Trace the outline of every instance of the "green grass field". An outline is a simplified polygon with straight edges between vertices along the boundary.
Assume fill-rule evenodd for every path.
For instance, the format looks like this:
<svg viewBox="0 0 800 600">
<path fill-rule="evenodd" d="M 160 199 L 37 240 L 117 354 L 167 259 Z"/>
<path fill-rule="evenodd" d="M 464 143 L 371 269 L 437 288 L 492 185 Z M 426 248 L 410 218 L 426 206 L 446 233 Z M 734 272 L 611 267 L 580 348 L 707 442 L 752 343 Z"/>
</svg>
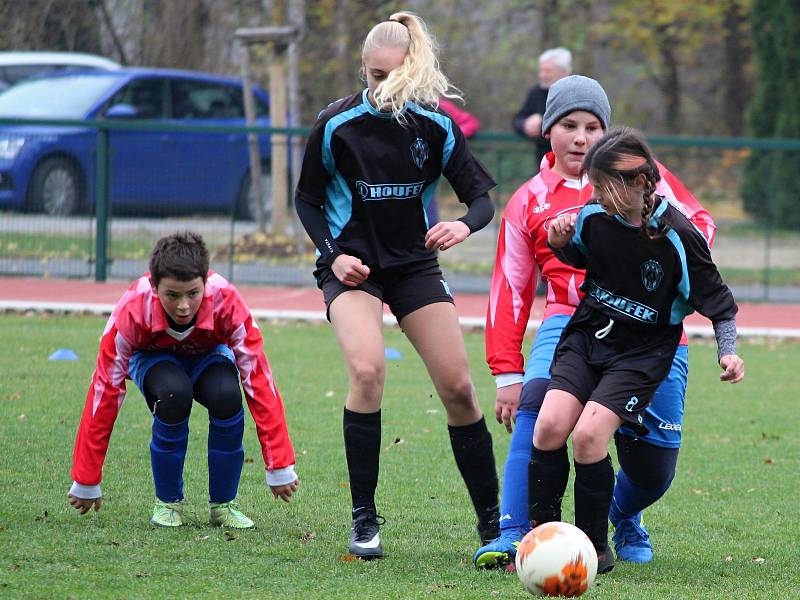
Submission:
<svg viewBox="0 0 800 600">
<path fill-rule="evenodd" d="M 350 498 L 341 436 L 341 411 L 348 383 L 331 329 L 324 325 L 262 324 L 268 355 L 285 402 L 302 484 L 295 501 L 288 505 L 271 500 L 252 422 L 248 417 L 245 465 L 239 499 L 242 510 L 257 522 L 257 530 L 228 533 L 207 526 L 205 443 L 207 418 L 203 408 L 195 404 L 186 473 L 189 525 L 177 531 L 153 530 L 148 524 L 153 496 L 148 449 L 150 416 L 140 395 L 131 384 L 111 442 L 103 482 L 105 502 L 101 511 L 81 517 L 66 504 L 72 446 L 104 320 L 94 317 L 0 314 L 0 490 L 0 598 L 180 598 L 184 597 L 309 598 L 527 598 L 515 574 L 475 571 L 469 562 L 477 544 L 472 511 L 449 448 L 444 413 L 420 362 L 398 329 L 387 329 L 387 345 L 399 349 L 405 358 L 389 363 L 383 415 L 383 447 L 378 504 L 387 521 L 383 531 L 386 559 L 368 564 L 346 559 Z M 800 436 L 798 432 L 797 367 L 800 362 L 800 345 L 768 342 L 742 344 L 740 351 L 747 363 L 747 381 L 735 387 L 718 383 L 713 344 L 693 342 L 684 444 L 676 480 L 665 498 L 645 514 L 655 546 L 656 560 L 648 565 L 619 565 L 586 596 L 599 599 L 800 598 L 800 500 Z M 493 411 L 494 385 L 484 365 L 482 333 L 466 334 L 475 382 L 485 413 Z M 491 421 L 500 468 L 505 457 L 509 436 Z M 81 358 L 75 362 L 48 362 L 48 354 L 61 347 L 73 348 Z M 571 484 L 565 504 L 565 519 L 571 519 Z"/>
</svg>

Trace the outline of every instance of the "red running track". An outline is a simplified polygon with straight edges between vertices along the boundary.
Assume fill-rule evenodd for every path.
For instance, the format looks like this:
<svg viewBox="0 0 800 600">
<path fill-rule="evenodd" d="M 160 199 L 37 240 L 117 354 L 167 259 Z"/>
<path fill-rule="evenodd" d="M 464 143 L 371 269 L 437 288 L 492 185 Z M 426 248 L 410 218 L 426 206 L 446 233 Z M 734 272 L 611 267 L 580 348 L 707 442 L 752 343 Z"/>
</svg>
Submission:
<svg viewBox="0 0 800 600">
<path fill-rule="evenodd" d="M 90 280 L 0 277 L 0 300 L 7 309 L 10 302 L 17 309 L 26 302 L 39 303 L 73 303 L 97 305 L 114 305 L 128 286 L 130 282 L 114 281 L 99 283 Z M 317 288 L 236 285 L 251 309 L 279 311 L 307 311 L 323 313 L 324 309 L 321 292 Z M 740 328 L 763 328 L 787 330 L 796 330 L 800 336 L 800 304 L 740 303 L 737 324 Z M 484 318 L 487 299 L 486 294 L 455 294 L 457 311 L 461 317 Z M 687 325 L 709 325 L 708 319 L 695 313 L 686 318 Z M 532 316 L 533 320 L 540 320 L 544 302 L 537 298 Z"/>
</svg>

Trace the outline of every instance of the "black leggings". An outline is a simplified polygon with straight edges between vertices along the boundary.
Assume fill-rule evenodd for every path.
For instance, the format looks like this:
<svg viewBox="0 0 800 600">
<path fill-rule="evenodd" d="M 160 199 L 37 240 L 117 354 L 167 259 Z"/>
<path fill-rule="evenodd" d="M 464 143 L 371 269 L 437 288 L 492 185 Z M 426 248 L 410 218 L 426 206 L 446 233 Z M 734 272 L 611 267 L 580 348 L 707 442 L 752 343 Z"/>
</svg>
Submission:
<svg viewBox="0 0 800 600">
<path fill-rule="evenodd" d="M 644 441 L 617 432 L 615 439 L 618 461 L 621 468 L 633 483 L 647 490 L 657 490 L 666 489 L 675 475 L 679 449 L 655 446 Z"/>
<path fill-rule="evenodd" d="M 175 424 L 188 418 L 191 412 L 193 398 L 207 409 L 211 417 L 221 420 L 229 419 L 237 414 L 243 408 L 238 373 L 234 365 L 228 361 L 211 363 L 202 373 L 193 386 L 189 376 L 181 366 L 169 361 L 155 363 L 148 371 L 144 379 L 142 390 L 150 411 L 162 421 L 169 424 Z"/>
</svg>

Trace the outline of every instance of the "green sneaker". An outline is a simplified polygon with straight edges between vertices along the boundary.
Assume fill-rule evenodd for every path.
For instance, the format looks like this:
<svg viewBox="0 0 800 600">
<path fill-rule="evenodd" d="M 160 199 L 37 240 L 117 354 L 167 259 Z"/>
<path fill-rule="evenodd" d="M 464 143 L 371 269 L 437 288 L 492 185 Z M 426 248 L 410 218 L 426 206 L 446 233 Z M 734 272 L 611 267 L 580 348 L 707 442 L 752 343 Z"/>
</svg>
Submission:
<svg viewBox="0 0 800 600">
<path fill-rule="evenodd" d="M 174 502 L 166 502 L 156 499 L 150 523 L 155 526 L 167 528 L 183 526 L 182 513 L 183 506 L 182 501 Z"/>
<path fill-rule="evenodd" d="M 210 523 L 215 526 L 225 527 L 239 529 L 249 529 L 255 527 L 255 523 L 237 509 L 234 501 L 222 503 L 210 503 Z"/>
</svg>

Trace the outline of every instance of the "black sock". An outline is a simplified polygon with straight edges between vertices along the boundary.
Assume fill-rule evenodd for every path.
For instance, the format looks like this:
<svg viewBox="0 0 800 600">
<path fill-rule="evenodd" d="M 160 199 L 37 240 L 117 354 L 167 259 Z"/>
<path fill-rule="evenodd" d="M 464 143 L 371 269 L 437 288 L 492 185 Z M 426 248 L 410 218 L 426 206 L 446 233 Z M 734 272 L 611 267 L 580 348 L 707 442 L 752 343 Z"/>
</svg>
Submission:
<svg viewBox="0 0 800 600">
<path fill-rule="evenodd" d="M 344 408 L 343 427 L 346 457 L 348 469 L 353 510 L 354 513 L 364 508 L 375 509 L 375 492 L 378 480 L 381 437 L 381 414 L 380 410 L 374 413 L 358 413 Z"/>
<path fill-rule="evenodd" d="M 588 535 L 598 553 L 606 551 L 608 546 L 608 515 L 614 488 L 614 471 L 610 456 L 608 454 L 603 460 L 590 464 L 583 464 L 575 462 L 576 475 L 574 484 L 575 502 L 575 524 Z"/>
<path fill-rule="evenodd" d="M 561 520 L 561 507 L 569 476 L 570 469 L 567 449 L 566 445 L 558 449 L 550 451 L 540 450 L 533 447 L 529 466 L 528 479 L 528 509 L 531 526 L 535 527 L 544 523 Z"/>
<path fill-rule="evenodd" d="M 447 426 L 456 463 L 466 485 L 479 521 L 478 527 L 482 538 L 491 536 L 491 540 L 499 534 L 499 509 L 498 500 L 499 488 L 493 451 L 492 439 L 483 416 L 477 423 L 464 426 Z"/>
</svg>

